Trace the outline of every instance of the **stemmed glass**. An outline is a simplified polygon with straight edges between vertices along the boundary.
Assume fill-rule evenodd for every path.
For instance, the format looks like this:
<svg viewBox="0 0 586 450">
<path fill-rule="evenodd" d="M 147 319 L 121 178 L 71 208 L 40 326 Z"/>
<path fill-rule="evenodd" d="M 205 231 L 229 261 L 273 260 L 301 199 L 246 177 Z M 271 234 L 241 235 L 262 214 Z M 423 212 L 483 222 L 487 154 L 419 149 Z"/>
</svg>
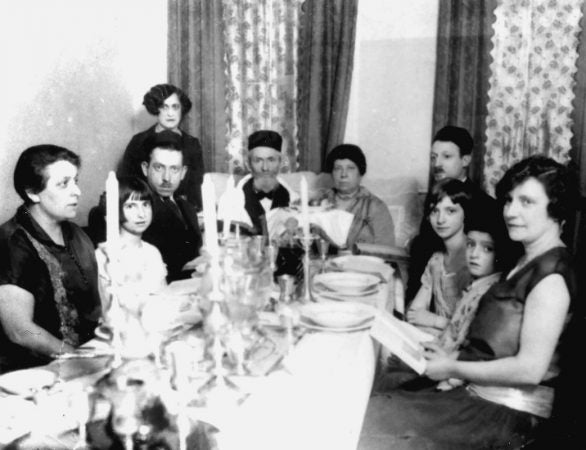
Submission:
<svg viewBox="0 0 586 450">
<path fill-rule="evenodd" d="M 319 237 L 317 240 L 317 245 L 320 258 L 321 262 L 321 272 L 325 272 L 326 264 L 329 248 L 329 241 L 323 237 Z"/>
</svg>

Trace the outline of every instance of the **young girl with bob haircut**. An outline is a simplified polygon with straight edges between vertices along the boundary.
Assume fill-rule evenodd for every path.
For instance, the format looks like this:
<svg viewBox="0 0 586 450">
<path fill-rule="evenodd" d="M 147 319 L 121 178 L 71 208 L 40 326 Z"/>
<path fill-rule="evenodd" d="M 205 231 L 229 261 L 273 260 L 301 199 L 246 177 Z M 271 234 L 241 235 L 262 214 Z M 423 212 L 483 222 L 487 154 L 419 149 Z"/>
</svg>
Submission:
<svg viewBox="0 0 586 450">
<path fill-rule="evenodd" d="M 407 319 L 410 323 L 423 328 L 433 334 L 437 335 L 444 329 L 453 313 L 456 305 L 460 299 L 464 288 L 469 284 L 470 276 L 466 263 L 466 237 L 464 231 L 465 218 L 470 207 L 472 198 L 472 193 L 465 183 L 455 179 L 445 179 L 436 183 L 430 196 L 427 209 L 427 216 L 435 233 L 440 237 L 443 243 L 444 249 L 434 253 L 428 262 L 421 279 L 422 284 L 407 312 Z"/>
</svg>

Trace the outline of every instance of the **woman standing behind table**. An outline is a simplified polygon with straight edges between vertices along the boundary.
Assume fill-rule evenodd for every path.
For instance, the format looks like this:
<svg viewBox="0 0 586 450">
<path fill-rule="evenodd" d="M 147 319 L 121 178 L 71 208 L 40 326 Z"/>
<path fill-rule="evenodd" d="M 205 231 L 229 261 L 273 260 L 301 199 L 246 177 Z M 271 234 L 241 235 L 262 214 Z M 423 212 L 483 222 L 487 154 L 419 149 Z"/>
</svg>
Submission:
<svg viewBox="0 0 586 450">
<path fill-rule="evenodd" d="M 18 159 L 14 174 L 14 187 L 25 203 L 17 209 L 14 217 L 0 227 L 0 322 L 2 326 L 0 333 L 0 372 L 46 363 L 50 354 L 71 350 L 92 337 L 100 315 L 100 304 L 97 285 L 97 269 L 92 242 L 79 227 L 68 221 L 75 217 L 81 192 L 77 183 L 80 160 L 76 154 L 64 148 L 52 145 L 39 145 L 26 149 Z"/>
<path fill-rule="evenodd" d="M 394 226 L 393 221 L 386 205 L 383 201 L 361 185 L 362 178 L 366 172 L 367 166 L 365 156 L 360 147 L 350 144 L 342 144 L 332 149 L 327 156 L 325 166 L 325 171 L 331 173 L 334 185 L 326 194 L 326 203 L 334 207 L 354 214 L 354 218 L 349 231 L 345 248 L 350 249 L 357 243 L 367 243 L 389 245 L 394 245 Z"/>
<path fill-rule="evenodd" d="M 458 354 L 446 354 L 436 345 L 426 345 L 427 368 L 424 374 L 433 380 L 464 379 L 469 385 L 444 392 L 429 390 L 410 393 L 398 390 L 371 399 L 362 434 L 360 448 L 368 448 L 376 442 L 401 442 L 403 448 L 518 448 L 529 440 L 537 425 L 550 418 L 554 396 L 563 386 L 557 382 L 564 374 L 558 357 L 562 346 L 569 343 L 562 335 L 571 316 L 576 292 L 574 274 L 570 264 L 571 257 L 560 237 L 563 225 L 571 216 L 577 195 L 577 190 L 567 169 L 549 158 L 537 156 L 519 162 L 508 170 L 497 186 L 497 198 L 504 206 L 503 212 L 510 239 L 522 244 L 524 252 L 514 268 L 482 297 L 476 316 L 469 329 L 468 342 Z"/>
<path fill-rule="evenodd" d="M 157 117 L 157 123 L 148 129 L 133 136 L 126 149 L 117 172 L 117 177 L 130 176 L 144 178 L 141 167 L 144 157 L 144 145 L 147 139 L 164 130 L 169 130 L 181 135 L 181 143 L 184 153 L 187 172 L 177 192 L 178 195 L 185 195 L 188 201 L 196 207 L 199 212 L 202 208 L 201 189 L 204 172 L 204 165 L 202 152 L 199 140 L 179 128 L 181 122 L 185 115 L 191 110 L 192 104 L 187 95 L 179 88 L 170 84 L 160 84 L 152 87 L 144 96 L 143 104 L 150 114 Z"/>
</svg>

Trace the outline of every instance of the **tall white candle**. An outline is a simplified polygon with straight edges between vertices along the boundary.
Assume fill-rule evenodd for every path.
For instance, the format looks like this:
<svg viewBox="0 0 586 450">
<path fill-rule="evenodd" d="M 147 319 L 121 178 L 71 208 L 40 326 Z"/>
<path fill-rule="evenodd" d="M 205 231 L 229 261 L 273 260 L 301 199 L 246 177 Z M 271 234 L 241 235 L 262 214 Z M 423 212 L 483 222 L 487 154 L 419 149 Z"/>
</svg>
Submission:
<svg viewBox="0 0 586 450">
<path fill-rule="evenodd" d="M 308 190 L 308 185 L 305 176 L 302 176 L 300 183 L 301 209 L 301 218 L 303 237 L 308 239 L 310 235 L 309 230 L 309 213 Z"/>
<path fill-rule="evenodd" d="M 108 174 L 106 182 L 106 239 L 108 244 L 113 244 L 117 242 L 119 238 L 119 188 L 118 181 L 114 172 L 110 171 Z"/>
<path fill-rule="evenodd" d="M 205 174 L 202 186 L 203 217 L 204 221 L 204 243 L 207 251 L 213 259 L 215 258 L 219 258 L 218 235 L 217 231 L 216 198 L 214 185 L 208 174 Z"/>
<path fill-rule="evenodd" d="M 229 234 L 230 230 L 231 216 L 231 208 L 227 208 L 224 212 L 225 216 L 223 218 L 223 230 L 222 232 L 223 238 L 227 238 Z M 231 173 L 227 181 L 226 192 L 225 190 L 224 196 L 231 201 L 234 196 L 234 178 Z"/>
</svg>

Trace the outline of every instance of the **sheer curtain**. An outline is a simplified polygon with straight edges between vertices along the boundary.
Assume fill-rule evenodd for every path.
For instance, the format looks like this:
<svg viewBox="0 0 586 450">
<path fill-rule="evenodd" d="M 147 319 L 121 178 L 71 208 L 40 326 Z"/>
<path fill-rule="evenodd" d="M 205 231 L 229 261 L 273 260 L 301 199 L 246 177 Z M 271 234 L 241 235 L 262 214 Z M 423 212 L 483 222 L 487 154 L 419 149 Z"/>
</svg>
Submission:
<svg viewBox="0 0 586 450">
<path fill-rule="evenodd" d="M 298 117 L 299 131 L 298 135 L 300 152 L 299 157 L 300 167 L 304 170 L 321 171 L 326 153 L 334 146 L 343 142 L 346 123 L 352 74 L 358 0 L 305 0 L 303 7 L 303 13 L 301 19 L 301 33 L 299 45 L 299 96 Z"/>
<path fill-rule="evenodd" d="M 272 129 L 283 135 L 283 171 L 295 170 L 297 166 L 297 88 L 296 84 L 297 72 L 297 48 L 300 0 L 283 1 L 279 0 L 223 0 L 223 16 L 227 79 L 227 114 L 228 126 L 227 149 L 230 170 L 239 173 L 245 171 L 245 158 L 248 134 L 259 129 Z"/>
<path fill-rule="evenodd" d="M 222 5 L 221 1 L 196 0 L 173 0 L 168 2 L 169 37 L 168 42 L 168 72 L 169 82 L 176 85 L 185 91 L 193 102 L 193 109 L 184 120 L 183 124 L 188 132 L 200 139 L 202 147 L 206 171 L 223 170 L 227 169 L 225 148 L 226 144 L 226 107 L 224 62 L 224 48 L 222 28 Z"/>
<path fill-rule="evenodd" d="M 563 163 L 567 162 L 569 158 L 574 93 L 573 89 L 576 66 L 579 25 L 583 0 L 534 0 L 527 2 L 502 0 L 496 10 L 493 57 L 490 83 L 487 126 L 487 149 L 485 157 L 485 175 L 487 191 L 492 192 L 506 169 L 519 160 L 533 154 L 545 154 Z"/>
<path fill-rule="evenodd" d="M 433 125 L 434 133 L 447 124 L 465 127 L 471 134 L 475 143 L 472 160 L 469 171 L 469 176 L 478 183 L 482 182 L 488 95 L 490 67 L 491 37 L 493 33 L 494 13 L 498 0 L 474 1 L 446 0 L 439 4 L 436 74 L 434 94 Z"/>
</svg>

